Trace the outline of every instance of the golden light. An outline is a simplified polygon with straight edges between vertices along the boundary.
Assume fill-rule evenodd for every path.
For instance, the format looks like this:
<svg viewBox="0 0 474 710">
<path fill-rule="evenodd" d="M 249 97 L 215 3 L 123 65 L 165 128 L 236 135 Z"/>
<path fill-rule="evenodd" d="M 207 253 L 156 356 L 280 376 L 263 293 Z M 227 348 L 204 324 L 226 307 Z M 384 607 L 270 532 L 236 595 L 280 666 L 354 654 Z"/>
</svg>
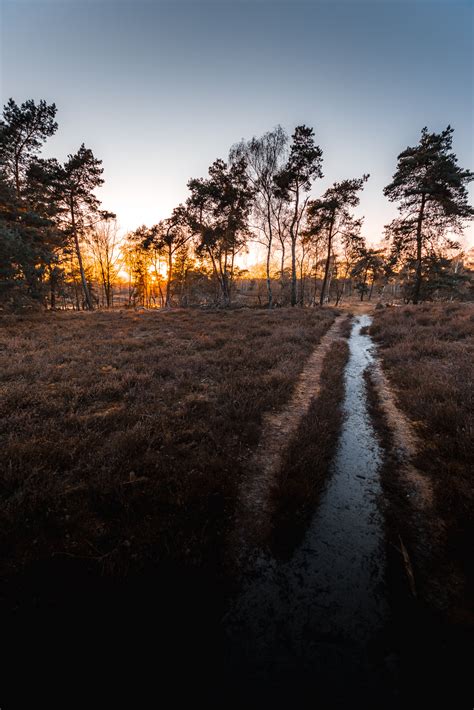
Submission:
<svg viewBox="0 0 474 710">
<path fill-rule="evenodd" d="M 152 281 L 156 281 L 158 278 L 163 279 L 167 278 L 168 269 L 166 263 L 160 261 L 157 265 L 153 265 L 148 267 L 148 271 L 151 275 Z"/>
</svg>

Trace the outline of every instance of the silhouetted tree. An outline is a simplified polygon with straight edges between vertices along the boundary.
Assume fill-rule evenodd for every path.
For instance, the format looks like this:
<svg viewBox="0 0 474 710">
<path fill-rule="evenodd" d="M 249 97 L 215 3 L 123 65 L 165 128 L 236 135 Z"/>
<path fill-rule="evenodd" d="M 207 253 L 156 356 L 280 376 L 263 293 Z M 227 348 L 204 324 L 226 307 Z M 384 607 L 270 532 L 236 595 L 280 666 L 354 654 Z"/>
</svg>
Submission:
<svg viewBox="0 0 474 710">
<path fill-rule="evenodd" d="M 41 259 L 44 249 L 42 231 L 49 224 L 33 211 L 29 210 L 17 197 L 14 189 L 5 178 L 4 173 L 0 169 L 0 291 L 3 298 L 21 296 L 22 292 L 26 296 L 37 298 L 41 296 L 39 286 L 41 279 Z"/>
<path fill-rule="evenodd" d="M 461 234 L 466 220 L 472 219 L 474 212 L 469 204 L 466 186 L 474 177 L 473 173 L 458 166 L 456 157 L 452 150 L 453 129 L 449 126 L 440 133 L 429 133 L 426 127 L 422 129 L 420 142 L 416 146 L 406 148 L 398 157 L 397 169 L 390 184 L 384 190 L 384 194 L 391 200 L 399 203 L 400 218 L 395 220 L 386 228 L 388 237 L 392 242 L 393 251 L 399 258 L 414 265 L 415 272 L 411 299 L 415 305 L 419 302 L 422 287 L 424 264 L 429 258 L 433 248 L 444 240 L 448 246 L 455 247 L 459 245 L 447 238 L 448 233 Z"/>
<path fill-rule="evenodd" d="M 457 260 L 439 253 L 431 252 L 425 260 L 425 276 L 422 283 L 420 295 L 420 300 L 453 299 L 461 299 L 466 297 L 466 291 L 470 280 L 468 275 L 459 268 Z"/>
<path fill-rule="evenodd" d="M 364 238 L 359 231 L 360 222 L 355 221 L 356 229 L 342 236 L 340 243 L 340 247 L 335 266 L 336 292 L 335 305 L 338 306 L 344 296 L 347 283 L 354 267 L 361 257 L 361 254 L 366 247 Z"/>
<path fill-rule="evenodd" d="M 292 216 L 289 228 L 289 233 L 291 244 L 291 306 L 297 305 L 297 284 L 296 249 L 301 223 L 309 197 L 303 197 L 311 188 L 313 179 L 322 177 L 322 149 L 314 144 L 314 130 L 302 124 L 296 128 L 292 136 L 292 141 L 287 162 L 275 177 L 276 195 L 292 205 Z"/>
<path fill-rule="evenodd" d="M 95 189 L 103 184 L 102 173 L 102 161 L 94 157 L 93 152 L 82 144 L 77 153 L 68 156 L 66 162 L 62 165 L 55 159 L 40 159 L 33 162 L 30 167 L 27 178 L 30 183 L 41 184 L 44 191 L 56 206 L 58 223 L 68 236 L 72 237 L 80 274 L 86 308 L 93 309 L 93 303 L 85 272 L 80 243 L 81 237 L 96 223 L 102 219 L 116 217 L 113 213 L 99 210 L 100 202 L 94 193 Z"/>
<path fill-rule="evenodd" d="M 336 238 L 340 236 L 347 239 L 354 239 L 358 237 L 362 220 L 356 220 L 351 213 L 351 209 L 359 204 L 360 199 L 358 193 L 370 175 L 365 175 L 359 179 L 349 179 L 334 183 L 331 187 L 327 189 L 321 198 L 308 202 L 307 217 L 308 221 L 307 234 L 324 238 L 326 249 L 326 258 L 323 281 L 320 297 L 320 304 L 322 305 L 326 296 L 326 288 L 328 280 L 332 252 Z"/>
<path fill-rule="evenodd" d="M 86 234 L 86 238 L 88 246 L 92 254 L 99 273 L 99 279 L 102 285 L 106 307 L 111 308 L 113 299 L 113 287 L 117 277 L 119 256 L 118 245 L 118 228 L 115 219 L 105 219 L 92 227 Z"/>
<path fill-rule="evenodd" d="M 27 100 L 19 107 L 11 97 L 3 109 L 3 121 L 0 121 L 0 149 L 1 159 L 7 179 L 11 179 L 15 189 L 17 198 L 21 197 L 24 182 L 27 169 L 32 159 L 36 156 L 46 139 L 54 134 L 57 129 L 58 125 L 54 119 L 57 111 L 55 104 L 48 105 L 43 99 L 36 105 L 34 100 Z"/>
<path fill-rule="evenodd" d="M 368 248 L 364 246 L 359 250 L 358 259 L 352 270 L 352 275 L 359 278 L 356 287 L 359 291 L 360 295 L 360 299 L 362 302 L 367 292 L 370 301 L 373 289 L 376 279 L 384 272 L 384 265 L 383 250 L 379 249 Z M 370 286 L 367 284 L 370 278 Z"/>
<path fill-rule="evenodd" d="M 175 255 L 187 244 L 192 237 L 192 233 L 188 225 L 188 216 L 184 205 L 180 205 L 173 210 L 171 217 L 152 227 L 143 242 L 143 246 L 147 249 L 151 246 L 160 253 L 164 255 L 166 259 L 167 270 L 166 279 L 165 306 L 169 308 L 171 305 L 171 285 L 173 277 L 173 264 Z"/>
<path fill-rule="evenodd" d="M 280 125 L 272 131 L 268 132 L 259 138 L 254 137 L 249 142 L 241 141 L 231 149 L 230 158 L 232 162 L 243 157 L 246 162 L 249 181 L 255 193 L 254 208 L 254 214 L 258 231 L 263 235 L 263 239 L 259 236 L 256 240 L 264 244 L 266 251 L 266 278 L 269 308 L 272 308 L 273 298 L 271 282 L 270 265 L 273 242 L 275 234 L 279 235 L 280 218 L 283 200 L 282 193 L 276 189 L 275 177 L 282 172 L 288 139 L 286 134 Z"/>
<path fill-rule="evenodd" d="M 58 243 L 58 236 L 51 218 L 55 210 L 45 209 L 41 202 L 29 200 L 26 191 L 26 176 L 28 168 L 47 137 L 55 132 L 57 125 L 54 120 L 56 108 L 53 103 L 50 107 L 43 100 L 37 105 L 31 100 L 25 102 L 19 107 L 11 98 L 3 109 L 3 119 L 0 123 L 0 206 L 2 266 L 2 273 L 14 275 L 13 280 L 9 279 L 10 286 L 18 293 L 22 292 L 26 295 L 37 300 L 44 297 L 44 282 L 46 273 L 54 268 L 55 250 Z"/>
<path fill-rule="evenodd" d="M 123 262 L 129 273 L 129 290 L 128 299 L 129 305 L 138 305 L 149 306 L 155 299 L 153 279 L 155 281 L 160 297 L 160 305 L 164 306 L 164 297 L 161 290 L 160 255 L 155 252 L 151 241 L 154 230 L 143 225 L 128 233 L 122 246 Z M 144 242 L 148 240 L 149 246 L 145 249 Z"/>
<path fill-rule="evenodd" d="M 246 161 L 242 158 L 229 165 L 219 158 L 209 167 L 209 178 L 192 179 L 187 183 L 191 194 L 186 203 L 186 218 L 192 232 L 200 238 L 197 248 L 198 255 L 206 255 L 211 261 L 214 275 L 219 285 L 223 304 L 230 306 L 236 254 L 244 247 L 249 236 L 248 219 L 253 204 L 254 192 L 249 183 Z"/>
</svg>

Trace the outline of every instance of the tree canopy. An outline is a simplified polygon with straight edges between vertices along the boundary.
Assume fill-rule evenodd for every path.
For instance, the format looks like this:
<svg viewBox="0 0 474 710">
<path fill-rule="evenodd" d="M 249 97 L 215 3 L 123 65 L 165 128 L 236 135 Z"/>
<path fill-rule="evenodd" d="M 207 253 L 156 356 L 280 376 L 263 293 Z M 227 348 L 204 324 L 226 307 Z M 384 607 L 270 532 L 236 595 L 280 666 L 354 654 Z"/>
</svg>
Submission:
<svg viewBox="0 0 474 710">
<path fill-rule="evenodd" d="M 411 299 L 415 305 L 419 301 L 425 269 L 433 255 L 435 248 L 444 241 L 450 247 L 458 246 L 451 237 L 462 233 L 465 222 L 473 217 L 474 212 L 468 201 L 467 184 L 474 179 L 474 173 L 459 167 L 452 149 L 453 128 L 449 126 L 440 133 L 430 133 L 426 127 L 422 129 L 420 141 L 416 146 L 407 148 L 399 154 L 396 170 L 391 183 L 385 187 L 384 194 L 392 201 L 399 203 L 400 217 L 387 226 L 387 236 L 391 240 L 393 252 L 400 259 L 410 264 L 414 272 Z"/>
</svg>

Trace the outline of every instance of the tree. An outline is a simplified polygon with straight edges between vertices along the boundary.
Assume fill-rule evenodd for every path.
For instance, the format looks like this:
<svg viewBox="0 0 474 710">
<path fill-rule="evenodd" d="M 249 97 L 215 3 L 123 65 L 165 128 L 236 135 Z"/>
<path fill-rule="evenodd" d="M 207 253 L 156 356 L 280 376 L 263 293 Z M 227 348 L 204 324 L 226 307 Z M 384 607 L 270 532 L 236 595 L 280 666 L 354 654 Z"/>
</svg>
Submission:
<svg viewBox="0 0 474 710">
<path fill-rule="evenodd" d="M 144 247 L 145 240 L 151 239 L 152 230 L 144 225 L 127 234 L 125 242 L 122 246 L 122 253 L 125 265 L 129 273 L 129 305 L 136 305 L 137 302 L 144 306 L 149 306 L 151 301 L 155 300 L 153 290 L 153 282 L 155 279 L 160 295 L 160 303 L 164 306 L 164 299 L 161 292 L 161 276 L 159 260 L 160 257 L 150 245 L 149 249 Z"/>
<path fill-rule="evenodd" d="M 276 195 L 292 205 L 292 215 L 289 227 L 289 233 L 291 245 L 291 305 L 295 306 L 297 302 L 297 286 L 296 247 L 299 235 L 301 223 L 309 197 L 303 197 L 311 188 L 313 179 L 322 177 L 322 150 L 314 142 L 314 130 L 302 124 L 296 128 L 292 136 L 292 142 L 287 162 L 275 177 Z"/>
<path fill-rule="evenodd" d="M 99 210 L 100 202 L 93 192 L 105 182 L 101 177 L 103 172 L 102 161 L 94 157 L 93 152 L 82 144 L 77 153 L 69 155 L 63 166 L 55 159 L 38 159 L 31 164 L 27 178 L 30 184 L 40 184 L 48 198 L 56 205 L 57 211 L 56 219 L 67 236 L 72 238 L 79 268 L 86 309 L 93 310 L 93 303 L 85 272 L 80 240 L 91 227 L 102 219 L 116 217 L 113 213 Z"/>
<path fill-rule="evenodd" d="M 246 161 L 242 158 L 229 165 L 219 158 L 209 167 L 209 178 L 192 179 L 187 183 L 191 194 L 186 203 L 186 219 L 192 233 L 199 237 L 197 252 L 199 256 L 207 255 L 211 263 L 214 275 L 218 283 L 222 300 L 224 306 L 230 306 L 235 265 L 235 258 L 245 245 L 249 236 L 248 219 L 253 204 L 254 192 L 249 183 Z"/>
<path fill-rule="evenodd" d="M 44 162 L 51 170 L 56 161 L 41 161 L 37 159 L 31 162 L 25 177 L 22 202 L 39 215 L 46 221 L 42 233 L 43 246 L 41 260 L 45 272 L 49 278 L 49 292 L 50 307 L 54 310 L 56 303 L 56 294 L 59 283 L 64 280 L 64 264 L 69 261 L 70 253 L 67 234 L 60 228 L 58 220 L 61 211 L 57 203 L 55 194 L 47 180 L 45 181 L 46 169 L 38 167 Z"/>
<path fill-rule="evenodd" d="M 13 297 L 23 296 L 35 300 L 42 300 L 44 296 L 43 278 L 48 265 L 51 265 L 58 236 L 52 221 L 36 210 L 28 203 L 17 197 L 15 188 L 6 178 L 0 167 L 0 289 L 5 297 L 9 294 Z"/>
<path fill-rule="evenodd" d="M 188 305 L 189 291 L 188 287 L 190 282 L 198 273 L 195 260 L 189 247 L 189 242 L 187 242 L 176 250 L 173 259 L 173 279 L 176 286 L 175 291 L 179 292 L 179 305 L 184 306 Z M 202 273 L 200 277 L 202 280 Z"/>
<path fill-rule="evenodd" d="M 258 242 L 263 243 L 266 250 L 266 279 L 269 308 L 272 308 L 273 298 L 271 282 L 270 265 L 274 234 L 280 235 L 279 227 L 281 223 L 280 218 L 283 200 L 281 191 L 276 190 L 275 178 L 282 171 L 288 140 L 287 135 L 280 125 L 272 131 L 268 132 L 259 138 L 254 137 L 248 142 L 242 141 L 231 149 L 230 157 L 231 163 L 243 157 L 246 163 L 249 181 L 254 191 L 254 215 L 257 229 L 262 236 L 257 238 Z"/>
<path fill-rule="evenodd" d="M 385 187 L 384 193 L 390 201 L 399 202 L 400 217 L 387 226 L 386 231 L 387 236 L 392 242 L 392 249 L 399 259 L 414 264 L 414 278 L 411 299 L 415 305 L 419 302 L 421 293 L 425 267 L 428 263 L 433 248 L 444 243 L 453 247 L 458 245 L 447 237 L 451 234 L 462 234 L 465 222 L 473 217 L 474 211 L 469 204 L 466 186 L 474 177 L 474 173 L 460 168 L 457 164 L 457 159 L 452 150 L 453 129 L 449 126 L 440 133 L 429 133 L 426 127 L 422 129 L 420 141 L 416 146 L 406 148 L 398 157 L 397 167 L 391 183 Z"/>
<path fill-rule="evenodd" d="M 360 277 L 356 287 L 360 293 L 360 300 L 363 301 L 364 296 L 367 292 L 370 301 L 374 285 L 377 278 L 383 274 L 385 265 L 383 255 L 383 250 L 370 248 L 363 246 L 359 251 L 358 255 L 359 257 L 351 272 L 354 277 Z M 367 284 L 370 277 L 370 288 Z"/>
<path fill-rule="evenodd" d="M 143 242 L 144 249 L 149 249 L 151 245 L 159 253 L 164 255 L 166 259 L 167 270 L 166 277 L 166 284 L 165 307 L 169 308 L 171 305 L 171 285 L 173 277 L 173 264 L 175 256 L 189 241 L 193 236 L 188 224 L 186 209 L 183 205 L 180 205 L 173 210 L 171 217 L 152 227 L 149 231 Z"/>
<path fill-rule="evenodd" d="M 357 230 L 342 238 L 339 253 L 337 257 L 335 266 L 336 290 L 335 306 L 338 306 L 344 296 L 349 277 L 360 258 L 362 252 L 365 248 L 365 239 Z M 352 281 L 350 283 L 352 287 Z"/>
<path fill-rule="evenodd" d="M 26 199 L 26 176 L 28 169 L 45 140 L 56 131 L 57 125 L 54 119 L 56 108 L 54 104 L 48 106 L 44 100 L 37 105 L 31 99 L 19 106 L 11 98 L 3 109 L 3 118 L 0 122 L 0 206 L 2 266 L 1 270 L 5 278 L 3 285 L 7 291 L 12 289 L 18 295 L 21 291 L 26 297 L 40 300 L 44 298 L 44 277 L 54 262 L 58 238 L 52 219 L 52 211 L 44 208 L 43 203 Z"/>
<path fill-rule="evenodd" d="M 327 189 L 321 198 L 308 202 L 307 215 L 308 225 L 306 233 L 318 238 L 323 237 L 326 248 L 326 258 L 323 281 L 320 297 L 320 305 L 323 305 L 326 295 L 326 290 L 331 262 L 331 257 L 335 241 L 337 237 L 354 240 L 358 238 L 362 220 L 356 220 L 351 213 L 351 209 L 359 204 L 360 199 L 358 193 L 370 176 L 364 175 L 359 179 L 348 179 L 335 183 Z"/>
<path fill-rule="evenodd" d="M 17 198 L 21 197 L 26 173 L 29 165 L 39 151 L 46 139 L 56 132 L 58 125 L 54 119 L 57 111 L 54 103 L 49 105 L 42 99 L 37 106 L 33 100 L 28 100 L 19 107 L 11 97 L 3 109 L 3 121 L 0 121 L 0 147 L 3 165 L 7 179 L 10 178 L 15 189 Z"/>
<path fill-rule="evenodd" d="M 113 285 L 117 278 L 119 254 L 118 249 L 118 230 L 116 221 L 113 219 L 106 219 L 94 225 L 87 233 L 87 242 L 99 271 L 99 279 L 102 284 L 105 300 L 106 307 L 111 308 L 113 299 Z"/>
<path fill-rule="evenodd" d="M 425 273 L 425 277 L 422 284 L 421 296 L 422 300 L 451 299 L 449 300 L 466 298 L 470 280 L 468 275 L 459 268 L 459 264 L 455 258 L 451 258 L 442 254 L 433 252 L 426 258 Z"/>
</svg>

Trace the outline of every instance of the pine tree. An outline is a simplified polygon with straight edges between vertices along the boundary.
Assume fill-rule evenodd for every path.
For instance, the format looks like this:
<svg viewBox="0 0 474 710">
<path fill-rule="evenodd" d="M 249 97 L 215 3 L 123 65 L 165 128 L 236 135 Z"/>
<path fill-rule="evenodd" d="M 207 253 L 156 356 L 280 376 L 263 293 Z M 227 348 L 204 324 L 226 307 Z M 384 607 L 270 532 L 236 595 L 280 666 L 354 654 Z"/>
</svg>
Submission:
<svg viewBox="0 0 474 710">
<path fill-rule="evenodd" d="M 415 305 L 420 299 L 425 269 L 433 248 L 445 242 L 447 246 L 458 246 L 449 238 L 449 234 L 461 234 L 466 220 L 472 219 L 474 212 L 468 201 L 467 184 L 474 179 L 474 173 L 457 166 L 457 159 L 452 150 L 453 129 L 449 126 L 440 133 L 429 133 L 427 127 L 423 128 L 418 145 L 406 148 L 398 157 L 397 169 L 390 184 L 383 191 L 390 201 L 399 202 L 400 217 L 386 227 L 387 237 L 391 239 L 393 253 L 404 263 L 414 262 L 415 270 L 411 299 Z"/>
<path fill-rule="evenodd" d="M 82 144 L 77 153 L 69 156 L 62 166 L 56 159 L 38 160 L 31 165 L 28 175 L 29 184 L 36 186 L 37 192 L 39 184 L 43 191 L 45 203 L 49 201 L 55 206 L 57 222 L 68 237 L 72 239 L 78 263 L 86 308 L 90 310 L 94 307 L 85 272 L 81 246 L 81 238 L 85 231 L 102 219 L 113 218 L 115 214 L 98 209 L 101 203 L 94 193 L 95 189 L 103 184 L 102 173 L 102 161 L 94 157 L 93 152 Z"/>
<path fill-rule="evenodd" d="M 17 198 L 15 187 L 5 178 L 4 172 L 0 169 L 0 296 L 2 300 L 10 298 L 24 297 L 38 301 L 44 298 L 44 278 L 54 259 L 54 250 L 60 238 L 51 219 L 28 202 Z"/>
<path fill-rule="evenodd" d="M 219 158 L 209 167 L 209 179 L 192 179 L 187 183 L 191 194 L 186 203 L 187 222 L 193 234 L 197 235 L 199 239 L 197 250 L 198 256 L 206 256 L 211 262 L 214 274 L 220 289 L 223 305 L 230 306 L 235 267 L 235 256 L 245 245 L 249 236 L 248 219 L 254 201 L 254 192 L 249 183 L 246 161 L 242 158 L 229 165 Z"/>
<path fill-rule="evenodd" d="M 6 178 L 10 180 L 14 187 L 17 199 L 21 197 L 27 170 L 30 163 L 37 154 L 46 140 L 56 132 L 58 125 L 55 120 L 56 110 L 55 104 L 48 105 L 43 99 L 37 105 L 31 99 L 18 106 L 11 97 L 3 109 L 3 121 L 0 121 L 0 152 L 2 164 Z"/>
<path fill-rule="evenodd" d="M 347 239 L 357 240 L 360 232 L 361 221 L 354 218 L 350 209 L 358 205 L 360 200 L 358 193 L 370 176 L 365 174 L 361 179 L 348 179 L 335 183 L 318 199 L 309 202 L 307 210 L 308 227 L 307 234 L 323 238 L 326 248 L 326 257 L 323 282 L 320 297 L 320 305 L 323 305 L 325 299 L 331 260 L 331 256 L 336 238 L 341 237 Z"/>
</svg>

